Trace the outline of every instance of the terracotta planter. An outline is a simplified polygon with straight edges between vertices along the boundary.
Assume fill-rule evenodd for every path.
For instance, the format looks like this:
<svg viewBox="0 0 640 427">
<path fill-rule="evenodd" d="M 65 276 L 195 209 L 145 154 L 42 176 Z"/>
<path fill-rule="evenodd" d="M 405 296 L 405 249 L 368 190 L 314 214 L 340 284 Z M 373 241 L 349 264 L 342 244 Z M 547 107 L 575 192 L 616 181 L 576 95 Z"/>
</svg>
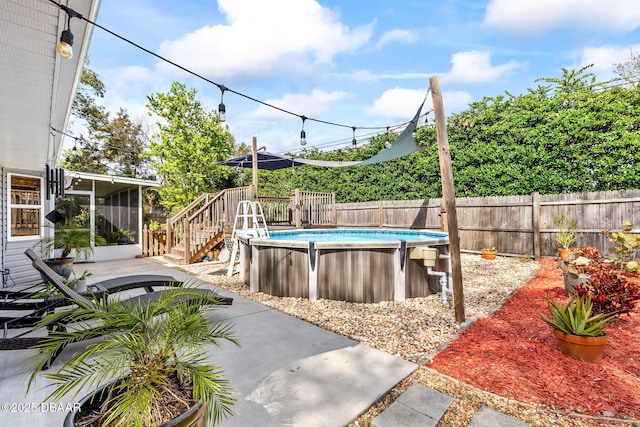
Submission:
<svg viewBox="0 0 640 427">
<path fill-rule="evenodd" d="M 179 416 L 159 427 L 206 427 L 206 412 L 199 402 L 193 406 Z M 84 411 L 90 411 L 93 406 L 100 405 L 102 401 L 100 394 L 104 389 L 113 383 L 120 380 L 117 379 L 99 388 L 90 394 L 82 398 L 79 402 L 78 409 L 75 409 L 68 413 L 63 422 L 63 427 L 72 427 L 76 426 L 76 418 Z"/>
<path fill-rule="evenodd" d="M 558 248 L 558 251 L 560 260 L 564 260 L 569 253 L 571 253 L 571 250 L 569 249 L 562 248 Z"/>
<path fill-rule="evenodd" d="M 557 339 L 560 350 L 565 354 L 577 359 L 589 362 L 597 362 L 602 360 L 608 339 L 607 335 L 596 337 L 589 337 L 570 335 L 554 329 L 553 332 Z"/>
<path fill-rule="evenodd" d="M 495 251 L 482 250 L 482 256 L 484 259 L 491 260 L 495 259 L 497 255 L 497 250 Z"/>
</svg>

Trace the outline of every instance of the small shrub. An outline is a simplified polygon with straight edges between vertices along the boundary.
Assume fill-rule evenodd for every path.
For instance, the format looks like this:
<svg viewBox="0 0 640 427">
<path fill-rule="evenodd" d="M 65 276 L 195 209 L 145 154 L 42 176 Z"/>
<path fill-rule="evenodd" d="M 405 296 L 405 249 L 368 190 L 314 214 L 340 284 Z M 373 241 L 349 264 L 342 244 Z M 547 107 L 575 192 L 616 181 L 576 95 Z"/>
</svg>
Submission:
<svg viewBox="0 0 640 427">
<path fill-rule="evenodd" d="M 572 248 L 573 252 L 577 251 L 582 252 L 584 256 L 592 260 L 597 261 L 602 259 L 602 256 L 598 250 L 598 249 L 592 246 L 582 246 L 578 248 Z"/>
<path fill-rule="evenodd" d="M 623 275 L 618 274 L 615 270 L 613 265 L 595 262 L 586 266 L 580 267 L 580 272 L 590 275 L 586 284 L 578 285 L 575 288 L 575 292 L 578 297 L 587 296 L 592 300 L 594 313 L 609 313 L 614 312 L 623 313 L 627 313 L 634 309 L 636 301 L 640 300 L 640 291 L 637 285 L 628 281 Z"/>
<path fill-rule="evenodd" d="M 640 251 L 640 235 L 635 234 L 631 234 L 634 225 L 628 220 L 623 222 L 622 227 L 622 231 L 616 232 L 612 232 L 608 230 L 604 230 L 601 232 L 607 236 L 612 245 L 608 249 L 612 255 L 611 259 L 621 270 L 636 273 L 638 269 L 638 264 L 636 261 L 637 252 Z"/>
</svg>

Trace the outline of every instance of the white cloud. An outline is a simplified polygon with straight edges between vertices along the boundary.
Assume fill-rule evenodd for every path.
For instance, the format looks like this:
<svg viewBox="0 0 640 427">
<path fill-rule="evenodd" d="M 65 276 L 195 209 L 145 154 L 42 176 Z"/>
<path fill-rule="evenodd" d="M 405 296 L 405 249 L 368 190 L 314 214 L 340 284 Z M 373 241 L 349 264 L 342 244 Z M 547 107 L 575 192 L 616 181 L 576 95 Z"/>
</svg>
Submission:
<svg viewBox="0 0 640 427">
<path fill-rule="evenodd" d="M 365 109 L 365 114 L 372 117 L 402 121 L 411 119 L 414 115 L 417 109 L 427 93 L 427 89 L 413 89 L 395 88 L 386 91 L 377 99 L 373 103 L 373 104 Z"/>
<path fill-rule="evenodd" d="M 389 31 L 383 34 L 377 43 L 376 48 L 379 50 L 383 48 L 387 44 L 393 42 L 399 42 L 412 43 L 416 41 L 418 37 L 413 31 L 400 29 L 394 29 L 396 30 Z"/>
<path fill-rule="evenodd" d="M 227 24 L 221 25 L 205 26 L 176 40 L 162 42 L 158 53 L 199 73 L 220 79 L 277 74 L 312 73 L 317 65 L 331 65 L 334 55 L 353 52 L 369 41 L 374 23 L 353 28 L 341 24 L 338 14 L 313 0 L 218 0 L 219 10 L 226 18 Z M 170 66 L 160 62 L 159 66 L 162 70 L 175 71 Z"/>
<path fill-rule="evenodd" d="M 448 73 L 441 78 L 444 83 L 455 84 L 484 83 L 495 81 L 504 77 L 522 65 L 516 61 L 510 61 L 504 64 L 495 66 L 491 66 L 491 55 L 489 52 L 470 51 L 455 53 L 451 58 L 452 68 Z"/>
<path fill-rule="evenodd" d="M 328 109 L 334 103 L 347 97 L 348 93 L 339 91 L 327 92 L 320 90 L 314 90 L 309 94 L 287 94 L 280 99 L 274 99 L 263 101 L 269 104 L 297 114 L 304 115 L 308 117 L 315 117 Z M 261 104 L 251 115 L 255 118 L 267 119 L 274 118 L 281 119 L 285 118 L 294 119 L 298 119 L 294 116 Z"/>
<path fill-rule="evenodd" d="M 448 117 L 451 114 L 460 112 L 467 109 L 469 105 L 473 100 L 472 95 L 467 92 L 463 91 L 448 91 L 443 93 L 443 101 L 445 113 Z"/>
<path fill-rule="evenodd" d="M 613 74 L 612 68 L 614 64 L 625 62 L 628 59 L 635 53 L 640 52 L 640 45 L 633 45 L 625 47 L 604 46 L 598 47 L 591 47 L 585 48 L 582 52 L 580 64 L 582 66 L 593 64 L 595 66 L 589 71 L 598 72 L 601 74 L 609 76 Z"/>
<path fill-rule="evenodd" d="M 506 33 L 519 36 L 540 36 L 554 29 L 579 28 L 591 31 L 603 30 L 609 32 L 620 33 L 632 31 L 640 26 L 640 2 L 625 0 L 546 0 L 526 1 L 504 0 L 490 0 L 487 6 L 484 20 L 485 24 L 495 27 Z"/>
<path fill-rule="evenodd" d="M 420 104 L 424 99 L 428 89 L 410 89 L 396 88 L 384 92 L 371 106 L 364 110 L 368 116 L 394 121 L 401 122 L 410 120 L 416 112 Z M 469 104 L 473 101 L 472 95 L 465 91 L 447 91 L 442 93 L 444 107 L 446 116 L 467 109 Z M 430 94 L 427 98 L 422 111 L 423 115 L 433 108 L 432 98 Z"/>
<path fill-rule="evenodd" d="M 148 68 L 140 66 L 127 66 L 119 69 L 119 77 L 122 82 L 127 82 L 146 81 L 150 80 L 154 78 L 153 74 Z"/>
</svg>

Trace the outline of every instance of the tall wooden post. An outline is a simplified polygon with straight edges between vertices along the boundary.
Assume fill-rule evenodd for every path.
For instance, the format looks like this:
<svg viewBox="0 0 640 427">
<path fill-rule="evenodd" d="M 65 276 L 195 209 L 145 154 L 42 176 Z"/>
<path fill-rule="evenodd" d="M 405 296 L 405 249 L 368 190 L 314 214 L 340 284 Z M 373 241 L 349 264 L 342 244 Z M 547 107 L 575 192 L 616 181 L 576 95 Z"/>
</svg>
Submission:
<svg viewBox="0 0 640 427">
<path fill-rule="evenodd" d="M 252 142 L 252 194 L 251 196 L 253 201 L 256 201 L 258 197 L 258 162 L 257 143 L 257 139 L 254 135 Z"/>
<path fill-rule="evenodd" d="M 443 196 L 442 212 L 446 219 L 446 226 L 449 237 L 450 252 L 452 268 L 454 308 L 456 322 L 461 323 L 465 321 L 464 301 L 459 237 L 455 198 L 454 184 L 444 110 L 441 91 L 438 78 L 434 76 L 430 80 L 430 84 L 432 96 L 436 127 Z"/>
</svg>

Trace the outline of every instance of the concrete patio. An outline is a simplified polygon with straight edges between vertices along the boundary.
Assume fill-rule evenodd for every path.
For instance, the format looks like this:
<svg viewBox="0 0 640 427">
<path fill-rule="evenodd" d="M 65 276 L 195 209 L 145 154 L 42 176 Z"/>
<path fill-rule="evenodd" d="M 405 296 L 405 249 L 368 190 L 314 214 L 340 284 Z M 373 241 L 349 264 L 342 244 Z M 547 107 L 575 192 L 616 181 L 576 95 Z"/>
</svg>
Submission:
<svg viewBox="0 0 640 427">
<path fill-rule="evenodd" d="M 352 421 L 400 381 L 416 369 L 417 365 L 359 343 L 228 292 L 221 290 L 221 294 L 234 297 L 233 305 L 213 312 L 210 316 L 214 320 L 226 320 L 233 323 L 241 348 L 224 342 L 221 348 L 212 347 L 207 350 L 213 362 L 221 366 L 239 394 L 233 417 L 223 420 L 221 426 L 342 426 Z M 68 405 L 78 401 L 84 392 L 75 398 L 69 397 L 62 401 L 62 405 L 40 405 L 48 392 L 45 386 L 50 382 L 40 374 L 34 387 L 26 394 L 26 386 L 30 372 L 25 362 L 32 350 L 0 352 L 0 404 L 0 426 L 37 427 L 45 425 L 61 425 Z M 121 275 L 149 272 L 169 274 L 180 280 L 189 278 L 186 274 L 157 259 L 145 258 L 87 264 L 75 267 L 95 273 L 91 281 Z M 58 359 L 66 358 L 78 347 L 69 346 Z M 212 285 L 200 282 L 202 286 L 211 287 Z"/>
</svg>

